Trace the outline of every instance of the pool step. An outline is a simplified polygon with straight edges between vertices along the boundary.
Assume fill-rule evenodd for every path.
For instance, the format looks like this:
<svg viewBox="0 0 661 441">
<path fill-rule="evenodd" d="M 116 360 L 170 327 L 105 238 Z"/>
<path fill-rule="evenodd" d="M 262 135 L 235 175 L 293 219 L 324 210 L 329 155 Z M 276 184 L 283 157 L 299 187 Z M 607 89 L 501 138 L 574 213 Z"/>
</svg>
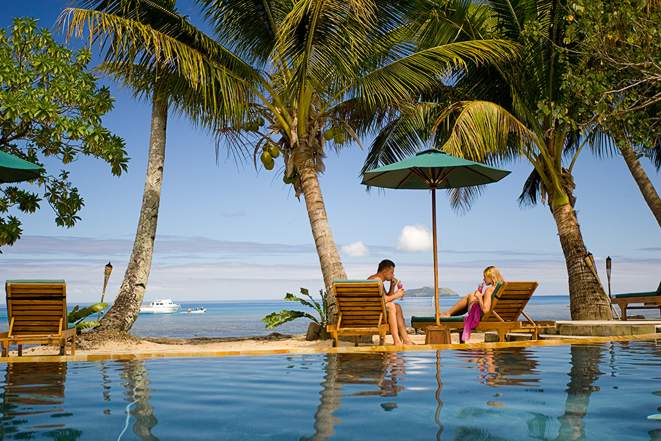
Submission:
<svg viewBox="0 0 661 441">
<path fill-rule="evenodd" d="M 644 320 L 610 321 L 587 320 L 585 321 L 556 321 L 556 331 L 559 336 L 625 336 L 657 333 L 661 328 L 661 321 Z"/>
<path fill-rule="evenodd" d="M 589 338 L 597 336 L 624 336 L 648 334 L 656 333 L 661 335 L 661 321 L 630 321 L 625 322 L 619 321 L 565 321 L 557 322 L 556 328 L 549 328 L 544 333 L 539 336 L 539 340 L 560 339 Z M 531 335 L 524 333 L 507 333 L 507 341 L 527 341 L 531 340 Z M 484 335 L 484 342 L 499 342 L 497 332 L 486 332 Z"/>
</svg>

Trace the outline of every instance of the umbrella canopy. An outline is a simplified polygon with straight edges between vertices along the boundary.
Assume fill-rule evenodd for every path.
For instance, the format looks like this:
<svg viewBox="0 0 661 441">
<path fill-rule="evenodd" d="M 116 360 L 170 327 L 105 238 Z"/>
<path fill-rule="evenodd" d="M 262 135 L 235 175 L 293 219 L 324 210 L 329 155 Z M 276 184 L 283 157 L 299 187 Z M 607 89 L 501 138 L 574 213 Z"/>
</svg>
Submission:
<svg viewBox="0 0 661 441">
<path fill-rule="evenodd" d="M 35 179 L 41 174 L 43 169 L 39 166 L 8 153 L 0 151 L 0 183 L 8 183 L 24 181 Z"/>
<path fill-rule="evenodd" d="M 482 185 L 496 182 L 508 175 L 509 171 L 498 169 L 476 162 L 453 156 L 439 150 L 432 149 L 418 153 L 413 157 L 366 172 L 363 176 L 363 184 L 376 187 L 396 189 L 420 189 L 431 190 L 432 196 L 433 251 L 434 265 L 435 315 L 437 325 L 440 324 L 440 313 L 438 291 L 438 262 L 436 216 L 436 189 L 446 189 Z"/>
<path fill-rule="evenodd" d="M 481 185 L 495 182 L 507 176 L 510 172 L 492 167 L 476 162 L 453 156 L 439 150 L 432 149 L 418 153 L 413 157 L 366 172 L 363 176 L 363 184 L 376 187 L 398 189 L 445 189 Z"/>
</svg>

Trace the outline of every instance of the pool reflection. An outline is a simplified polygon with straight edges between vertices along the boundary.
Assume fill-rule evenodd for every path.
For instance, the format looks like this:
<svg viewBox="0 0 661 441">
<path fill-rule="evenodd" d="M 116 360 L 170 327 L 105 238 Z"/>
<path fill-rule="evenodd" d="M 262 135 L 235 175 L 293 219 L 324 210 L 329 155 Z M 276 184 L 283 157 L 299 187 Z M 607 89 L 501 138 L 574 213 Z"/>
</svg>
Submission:
<svg viewBox="0 0 661 441">
<path fill-rule="evenodd" d="M 81 431 L 67 427 L 56 418 L 68 416 L 64 409 L 65 387 L 67 372 L 67 363 L 8 363 L 5 370 L 5 385 L 2 395 L 2 429 L 0 438 L 31 439 L 37 432 L 44 432 L 45 437 L 61 440 L 75 440 L 80 437 Z M 36 419 L 32 417 L 39 415 L 52 417 L 47 421 L 42 418 Z"/>
<path fill-rule="evenodd" d="M 158 421 L 153 408 L 150 403 L 150 384 L 148 372 L 143 361 L 130 361 L 125 363 L 121 376 L 124 381 L 124 400 L 129 403 L 127 407 L 133 420 L 132 431 L 136 435 L 142 440 L 147 441 L 159 441 L 159 438 L 152 433 L 152 429 L 157 425 Z"/>
<path fill-rule="evenodd" d="M 456 441 L 482 440 L 497 441 L 519 440 L 566 441 L 621 439 L 600 435 L 617 432 L 619 425 L 638 435 L 630 439 L 660 441 L 658 426 L 648 422 L 644 431 L 638 429 L 661 403 L 658 384 L 659 360 L 647 347 L 612 344 L 592 346 L 584 345 L 546 350 L 523 348 L 397 353 L 327 354 L 323 356 L 141 361 L 93 363 L 18 363 L 4 365 L 4 386 L 0 386 L 1 400 L 0 439 L 115 440 L 140 440 L 197 439 L 239 438 L 244 439 L 304 440 L 398 438 Z M 280 433 L 271 431 L 287 418 L 293 418 Z"/>
<path fill-rule="evenodd" d="M 328 354 L 325 361 L 324 376 L 319 395 L 320 399 L 314 418 L 314 425 L 315 433 L 312 437 L 301 439 L 320 440 L 330 439 L 335 432 L 335 427 L 340 421 L 332 414 L 341 406 L 342 386 L 360 386 L 351 390 L 348 394 L 354 397 L 394 397 L 404 389 L 400 384 L 399 378 L 405 374 L 405 361 L 398 353 L 346 353 L 344 354 Z M 380 404 L 384 411 L 391 411 L 397 407 L 397 402 L 386 402 Z"/>
</svg>

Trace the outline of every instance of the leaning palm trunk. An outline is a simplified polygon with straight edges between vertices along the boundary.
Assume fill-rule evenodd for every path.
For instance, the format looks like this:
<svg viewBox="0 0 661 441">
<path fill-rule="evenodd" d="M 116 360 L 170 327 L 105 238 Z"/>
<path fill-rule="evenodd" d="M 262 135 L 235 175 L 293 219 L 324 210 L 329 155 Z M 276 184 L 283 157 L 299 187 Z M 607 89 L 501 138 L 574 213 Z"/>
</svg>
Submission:
<svg viewBox="0 0 661 441">
<path fill-rule="evenodd" d="M 329 314 L 329 322 L 333 323 L 335 312 L 335 299 L 332 292 L 332 282 L 337 279 L 346 279 L 346 275 L 331 231 L 315 167 L 311 165 L 305 165 L 299 168 L 301 186 L 304 196 L 312 232 L 318 255 L 325 286 L 328 294 Z"/>
<path fill-rule="evenodd" d="M 661 227 L 661 199 L 642 166 L 635 152 L 631 146 L 627 145 L 621 145 L 619 148 L 626 163 L 647 204 L 655 217 L 660 227 Z"/>
<path fill-rule="evenodd" d="M 135 361 L 126 362 L 123 375 L 126 379 L 125 385 L 126 389 L 125 395 L 127 401 L 136 403 L 131 410 L 131 414 L 134 418 L 133 432 L 143 441 L 160 441 L 152 432 L 153 428 L 157 425 L 158 421 L 155 415 L 154 409 L 150 402 L 150 384 L 147 370 L 143 361 Z"/>
<path fill-rule="evenodd" d="M 575 212 L 571 204 L 563 204 L 552 209 L 566 263 L 569 282 L 570 304 L 571 319 L 576 320 L 611 320 L 612 318 L 609 301 L 598 278 L 592 257 L 587 251 L 582 236 Z"/>
<path fill-rule="evenodd" d="M 162 92 L 154 91 L 148 164 L 140 216 L 130 260 L 118 295 L 112 307 L 101 321 L 100 330 L 111 330 L 123 332 L 128 332 L 137 318 L 142 303 L 150 272 L 157 227 L 165 154 L 168 99 Z"/>
<path fill-rule="evenodd" d="M 326 354 L 325 378 L 321 384 L 321 390 L 319 394 L 320 401 L 314 416 L 314 436 L 310 437 L 311 441 L 323 441 L 333 437 L 338 420 L 333 414 L 341 406 L 341 385 L 337 380 L 339 365 L 338 360 L 339 354 Z"/>
<path fill-rule="evenodd" d="M 599 367 L 602 355 L 602 348 L 598 346 L 573 346 L 570 348 L 571 354 L 571 361 L 570 380 L 567 386 L 567 395 L 564 415 L 559 417 L 560 426 L 557 440 L 568 441 L 585 440 L 585 419 L 587 415 L 591 394 L 599 390 L 595 385 L 601 374 Z"/>
</svg>

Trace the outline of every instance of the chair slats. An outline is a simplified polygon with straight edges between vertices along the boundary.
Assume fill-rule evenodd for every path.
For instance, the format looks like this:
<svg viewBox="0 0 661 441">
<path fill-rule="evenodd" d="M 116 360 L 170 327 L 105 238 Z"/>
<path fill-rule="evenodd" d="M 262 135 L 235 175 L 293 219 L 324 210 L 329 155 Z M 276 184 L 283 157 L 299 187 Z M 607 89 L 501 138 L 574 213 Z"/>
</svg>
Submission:
<svg viewBox="0 0 661 441">
<path fill-rule="evenodd" d="M 7 355 L 9 345 L 17 344 L 21 356 L 23 344 L 38 344 L 59 342 L 62 354 L 68 338 L 72 338 L 71 352 L 75 354 L 75 330 L 67 328 L 66 286 L 65 282 L 53 282 L 41 283 L 37 281 L 9 281 L 5 284 L 6 294 L 8 319 L 11 327 L 11 334 L 2 338 L 2 348 L 3 356 Z"/>
<path fill-rule="evenodd" d="M 333 284 L 333 289 L 337 303 L 339 320 L 338 324 L 329 325 L 328 329 L 334 339 L 334 344 L 337 345 L 339 337 L 343 335 L 370 335 L 379 334 L 382 339 L 387 331 L 387 317 L 385 309 L 385 303 L 383 286 L 380 281 L 357 281 L 355 282 L 337 282 Z"/>
</svg>

